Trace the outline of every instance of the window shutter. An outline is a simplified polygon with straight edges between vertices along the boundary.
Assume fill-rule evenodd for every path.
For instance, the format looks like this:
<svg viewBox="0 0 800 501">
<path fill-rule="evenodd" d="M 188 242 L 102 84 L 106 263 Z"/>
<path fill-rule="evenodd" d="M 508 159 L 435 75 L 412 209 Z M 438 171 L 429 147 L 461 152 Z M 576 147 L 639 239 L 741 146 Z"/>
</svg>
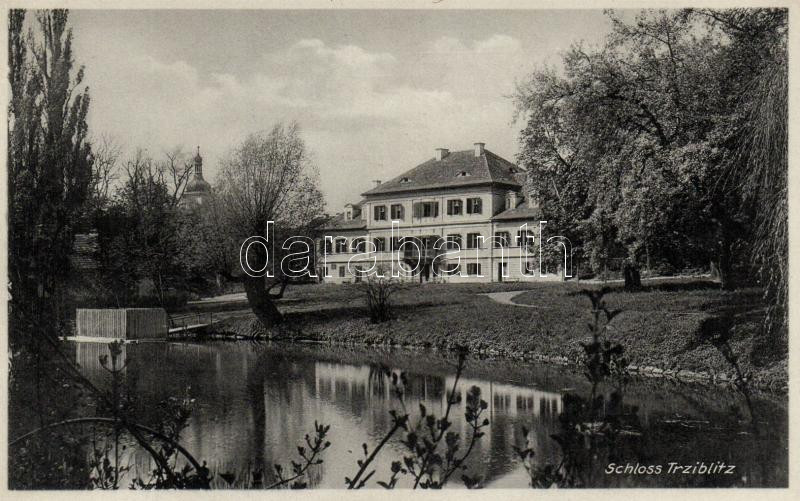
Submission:
<svg viewBox="0 0 800 501">
<path fill-rule="evenodd" d="M 414 219 L 415 218 L 421 218 L 422 204 L 418 202 L 413 204 Z"/>
<path fill-rule="evenodd" d="M 433 217 L 438 217 L 439 213 L 439 202 L 434 202 L 433 205 Z"/>
<path fill-rule="evenodd" d="M 453 201 L 451 200 L 449 201 L 447 201 L 447 215 L 453 215 Z"/>
</svg>

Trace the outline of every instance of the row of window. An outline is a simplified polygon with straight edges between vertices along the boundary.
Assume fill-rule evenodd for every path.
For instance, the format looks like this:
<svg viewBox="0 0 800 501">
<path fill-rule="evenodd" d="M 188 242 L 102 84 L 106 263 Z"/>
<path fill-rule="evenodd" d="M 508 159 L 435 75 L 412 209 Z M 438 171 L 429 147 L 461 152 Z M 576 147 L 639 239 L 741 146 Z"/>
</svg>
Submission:
<svg viewBox="0 0 800 501">
<path fill-rule="evenodd" d="M 512 244 L 511 236 L 509 232 L 497 232 L 489 243 L 495 248 L 509 248 Z M 530 246 L 534 245 L 534 234 L 530 231 L 519 230 L 517 233 L 513 242 L 513 247 L 521 246 L 521 243 Z M 450 234 L 446 236 L 446 250 L 463 248 L 463 242 L 460 234 Z M 481 233 L 468 233 L 466 236 L 466 249 L 475 249 L 480 248 Z"/>
<path fill-rule="evenodd" d="M 448 251 L 462 248 L 471 249 L 480 249 L 482 233 L 467 233 L 465 242 L 460 234 L 448 234 L 445 238 L 445 247 Z M 382 237 L 376 237 L 372 239 L 376 252 L 384 252 L 388 250 L 394 251 L 399 250 L 405 241 L 405 237 L 393 237 L 389 239 Z M 325 239 L 325 250 L 327 254 L 349 252 L 346 238 L 339 238 L 332 241 Z M 495 248 L 507 248 L 511 246 L 511 237 L 509 232 L 497 232 L 491 240 L 491 245 Z M 520 246 L 522 242 L 529 246 L 534 245 L 534 235 L 530 230 L 526 231 L 520 230 L 516 235 L 513 243 L 515 247 Z M 362 253 L 367 251 L 366 238 L 358 237 L 351 240 L 350 248 L 353 252 Z M 427 248 L 433 246 L 434 242 L 432 238 L 417 239 L 419 246 Z M 409 240 L 415 240 L 411 236 Z"/>
<path fill-rule="evenodd" d="M 452 263 L 446 263 L 440 267 L 442 274 L 447 276 L 452 275 L 459 274 L 461 270 L 461 263 L 457 262 Z M 467 263 L 466 269 L 469 276 L 481 275 L 481 263 Z M 536 265 L 535 261 L 527 261 L 525 264 L 525 274 L 532 274 L 536 272 Z M 340 265 L 338 268 L 338 277 L 345 278 L 346 265 Z M 333 263 L 330 267 L 331 271 L 337 271 L 337 265 Z M 507 268 L 507 263 L 501 263 L 503 268 L 503 273 L 505 273 Z M 358 268 L 355 273 L 359 273 Z"/>
<path fill-rule="evenodd" d="M 413 217 L 418 219 L 421 218 L 434 218 L 439 216 L 439 202 L 417 202 L 413 204 Z M 460 199 L 447 200 L 447 215 L 462 215 L 464 208 L 464 200 Z M 482 214 L 482 198 L 466 198 L 466 214 Z M 391 204 L 388 209 L 388 215 L 393 220 L 404 220 L 404 206 L 401 204 Z M 377 205 L 373 207 L 373 219 L 376 221 L 387 221 L 387 205 Z"/>
</svg>

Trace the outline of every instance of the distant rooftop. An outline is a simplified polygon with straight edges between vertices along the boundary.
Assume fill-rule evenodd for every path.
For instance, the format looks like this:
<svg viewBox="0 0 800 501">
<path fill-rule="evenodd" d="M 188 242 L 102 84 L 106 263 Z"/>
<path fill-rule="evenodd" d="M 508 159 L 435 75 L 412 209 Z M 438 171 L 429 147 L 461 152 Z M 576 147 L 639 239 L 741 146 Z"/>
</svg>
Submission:
<svg viewBox="0 0 800 501">
<path fill-rule="evenodd" d="M 344 212 L 330 218 L 331 219 L 322 225 L 323 229 L 330 230 L 351 230 L 366 229 L 366 221 L 360 218 L 360 216 L 354 219 L 346 220 Z"/>
</svg>

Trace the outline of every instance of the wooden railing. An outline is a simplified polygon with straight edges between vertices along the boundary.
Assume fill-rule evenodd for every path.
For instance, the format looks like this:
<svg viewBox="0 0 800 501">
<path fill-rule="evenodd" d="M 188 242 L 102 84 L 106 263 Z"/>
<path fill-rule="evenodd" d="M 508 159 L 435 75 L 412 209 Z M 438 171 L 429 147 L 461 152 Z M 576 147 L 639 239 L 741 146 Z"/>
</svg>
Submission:
<svg viewBox="0 0 800 501">
<path fill-rule="evenodd" d="M 191 326 L 206 325 L 212 325 L 214 321 L 213 312 L 191 312 L 182 314 L 170 315 L 169 319 L 170 329 L 175 329 L 180 328 L 187 331 Z"/>
</svg>

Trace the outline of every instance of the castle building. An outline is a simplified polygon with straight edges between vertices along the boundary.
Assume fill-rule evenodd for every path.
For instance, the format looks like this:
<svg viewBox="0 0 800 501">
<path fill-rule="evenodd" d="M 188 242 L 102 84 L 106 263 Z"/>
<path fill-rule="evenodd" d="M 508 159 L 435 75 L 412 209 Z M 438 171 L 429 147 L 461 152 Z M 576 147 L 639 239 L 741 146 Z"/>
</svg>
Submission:
<svg viewBox="0 0 800 501">
<path fill-rule="evenodd" d="M 181 203 L 184 207 L 191 208 L 195 208 L 202 205 L 212 195 L 211 190 L 211 185 L 204 180 L 202 170 L 203 160 L 199 152 L 199 145 L 196 154 L 193 160 L 194 164 L 194 175 L 187 185 L 182 196 Z"/>
<path fill-rule="evenodd" d="M 388 181 L 362 193 L 362 201 L 349 204 L 325 226 L 319 243 L 321 251 L 317 270 L 326 282 L 342 283 L 361 281 L 369 270 L 396 270 L 401 278 L 420 281 L 471 282 L 526 281 L 560 279 L 560 269 L 549 275 L 541 272 L 538 252 L 541 214 L 537 201 L 524 192 L 526 171 L 486 149 L 484 143 L 474 143 L 473 149 L 451 152 L 445 148 L 437 148 L 434 157 Z"/>
</svg>

